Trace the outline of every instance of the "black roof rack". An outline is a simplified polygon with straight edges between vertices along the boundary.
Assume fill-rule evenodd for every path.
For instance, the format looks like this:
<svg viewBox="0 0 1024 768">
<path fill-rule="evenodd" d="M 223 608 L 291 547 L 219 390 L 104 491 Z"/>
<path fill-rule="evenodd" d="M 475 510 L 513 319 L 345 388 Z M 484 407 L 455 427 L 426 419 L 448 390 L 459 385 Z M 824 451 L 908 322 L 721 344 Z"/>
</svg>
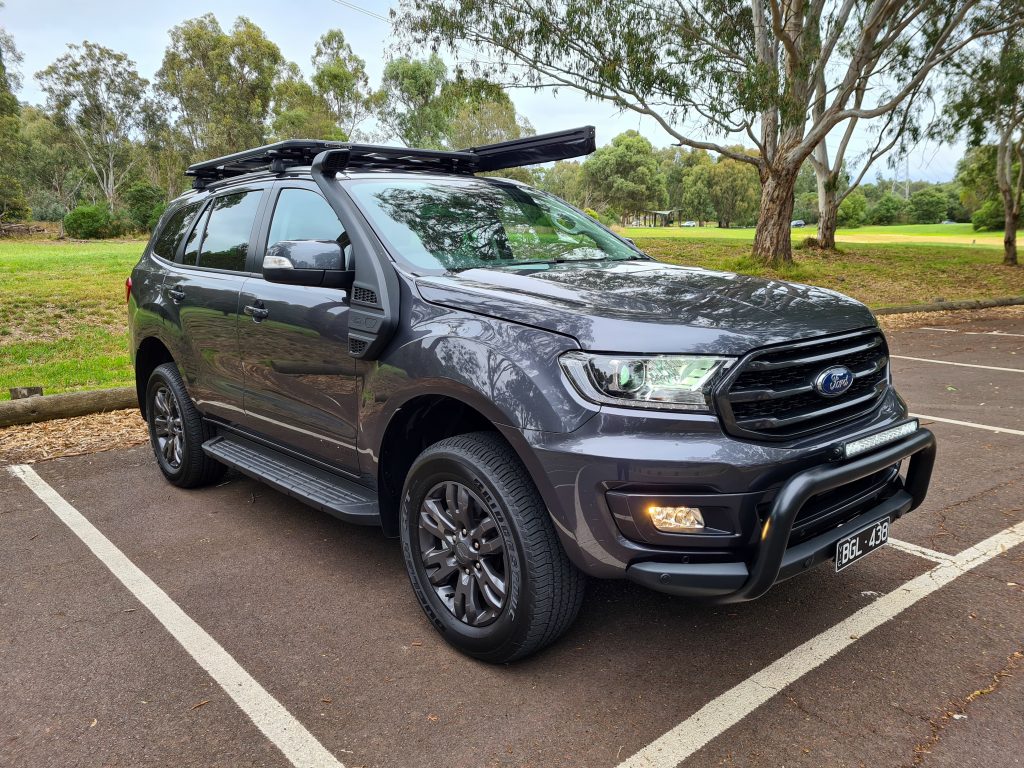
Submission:
<svg viewBox="0 0 1024 768">
<path fill-rule="evenodd" d="M 435 150 L 329 141 L 295 139 L 279 142 L 191 165 L 184 173 L 194 178 L 193 186 L 200 189 L 215 181 L 262 170 L 280 173 L 292 166 L 311 164 L 318 154 L 329 152 L 320 163 L 325 172 L 334 173 L 350 168 L 375 169 L 430 170 L 451 173 L 469 174 L 565 159 L 589 154 L 596 148 L 594 126 L 579 128 L 456 151 Z"/>
</svg>

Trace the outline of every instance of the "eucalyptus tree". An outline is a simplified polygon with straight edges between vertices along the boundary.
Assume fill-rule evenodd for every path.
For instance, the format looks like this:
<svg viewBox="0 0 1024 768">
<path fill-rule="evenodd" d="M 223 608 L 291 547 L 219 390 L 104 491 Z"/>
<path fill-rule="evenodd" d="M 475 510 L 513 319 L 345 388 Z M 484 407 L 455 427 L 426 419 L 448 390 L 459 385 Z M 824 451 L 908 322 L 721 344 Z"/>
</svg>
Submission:
<svg viewBox="0 0 1024 768">
<path fill-rule="evenodd" d="M 261 28 L 245 17 L 238 17 L 230 31 L 224 31 L 213 14 L 187 20 L 169 31 L 171 40 L 156 76 L 156 88 L 170 106 L 172 124 L 187 137 L 194 157 L 206 157 L 238 151 L 261 144 L 265 141 L 275 83 L 285 62 L 279 48 L 268 39 Z"/>
<path fill-rule="evenodd" d="M 116 206 L 118 192 L 130 175 L 136 156 L 133 142 L 141 136 L 151 105 L 148 93 L 148 82 L 138 74 L 134 63 L 127 55 L 87 41 L 79 45 L 68 45 L 69 51 L 35 76 L 47 98 L 47 108 L 60 128 L 68 130 L 74 138 L 97 185 L 109 206 Z"/>
<path fill-rule="evenodd" d="M 340 130 L 350 139 L 357 136 L 361 126 L 371 115 L 375 107 L 374 95 L 369 83 L 364 60 L 354 53 L 341 30 L 332 29 L 322 35 L 316 43 L 312 61 L 314 69 L 312 84 L 316 92 L 329 106 Z"/>
<path fill-rule="evenodd" d="M 1019 29 L 1005 31 L 998 39 L 998 45 L 975 46 L 955 63 L 948 87 L 945 115 L 945 124 L 966 135 L 970 144 L 975 147 L 987 144 L 995 145 L 995 178 L 1003 209 L 1004 233 L 1004 265 L 1018 266 L 1017 231 L 1020 224 L 1022 200 L 1024 193 L 1024 44 Z"/>
<path fill-rule="evenodd" d="M 13 37 L 0 27 L 0 222 L 24 219 L 29 215 L 28 205 L 14 167 L 22 147 L 19 118 L 20 106 L 14 93 L 20 86 L 20 74 L 17 68 L 23 59 L 14 42 Z"/>
<path fill-rule="evenodd" d="M 567 87 L 653 119 L 669 136 L 684 146 L 709 150 L 756 168 L 762 189 L 753 256 L 762 263 L 775 264 L 792 259 L 789 227 L 795 179 L 803 162 L 832 131 L 853 119 L 864 120 L 887 115 L 900 108 L 934 69 L 973 41 L 1007 28 L 1009 15 L 1020 15 L 1019 7 L 998 8 L 998 0 L 647 0 L 402 0 L 396 19 L 412 43 L 450 47 L 454 53 L 465 42 L 487 53 L 498 64 L 482 66 L 496 69 L 519 85 Z M 755 144 L 756 156 L 729 148 L 738 140 Z"/>
</svg>

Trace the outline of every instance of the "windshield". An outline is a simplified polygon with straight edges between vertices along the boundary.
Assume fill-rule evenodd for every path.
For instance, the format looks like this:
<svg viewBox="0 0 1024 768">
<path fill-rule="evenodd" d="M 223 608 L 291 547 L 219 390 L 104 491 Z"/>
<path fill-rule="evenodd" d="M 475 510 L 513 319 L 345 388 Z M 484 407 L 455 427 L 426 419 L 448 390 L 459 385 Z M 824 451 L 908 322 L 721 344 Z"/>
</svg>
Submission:
<svg viewBox="0 0 1024 768">
<path fill-rule="evenodd" d="M 593 220 L 551 195 L 512 184 L 474 179 L 391 179 L 354 180 L 348 189 L 394 254 L 417 269 L 455 271 L 481 267 L 514 267 L 575 261 L 614 261 L 643 258 L 641 254 Z"/>
</svg>

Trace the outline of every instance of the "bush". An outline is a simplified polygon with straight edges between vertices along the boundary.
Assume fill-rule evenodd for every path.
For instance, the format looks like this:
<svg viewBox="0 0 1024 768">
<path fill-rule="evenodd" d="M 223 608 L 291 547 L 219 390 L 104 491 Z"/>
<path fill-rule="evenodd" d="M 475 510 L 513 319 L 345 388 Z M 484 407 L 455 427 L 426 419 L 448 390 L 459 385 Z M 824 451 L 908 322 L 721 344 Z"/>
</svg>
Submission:
<svg viewBox="0 0 1024 768">
<path fill-rule="evenodd" d="M 157 186 L 143 182 L 139 182 L 130 187 L 124 194 L 125 210 L 129 224 L 134 231 L 152 231 L 167 205 L 165 190 Z"/>
<path fill-rule="evenodd" d="M 889 225 L 899 223 L 903 220 L 906 203 L 903 199 L 889 192 L 882 196 L 871 210 L 869 214 L 869 219 L 872 224 L 881 225 Z"/>
<path fill-rule="evenodd" d="M 913 193 L 910 198 L 910 205 L 913 215 L 913 223 L 924 224 L 933 224 L 940 223 L 946 217 L 948 202 L 946 195 L 934 187 L 929 187 Z"/>
<path fill-rule="evenodd" d="M 856 190 L 847 195 L 839 207 L 837 217 L 837 226 L 848 228 L 860 227 L 867 220 L 868 204 L 867 199 L 863 192 Z"/>
<path fill-rule="evenodd" d="M 70 212 L 64 217 L 64 226 L 67 233 L 72 237 L 86 239 L 97 239 L 121 236 L 126 230 L 126 222 L 114 216 L 105 204 L 94 205 L 80 205 Z"/>
<path fill-rule="evenodd" d="M 983 204 L 973 215 L 971 219 L 972 226 L 975 231 L 981 230 L 1000 231 L 1004 229 L 1005 225 L 1005 215 L 1004 208 L 1000 200 L 990 199 Z"/>
</svg>

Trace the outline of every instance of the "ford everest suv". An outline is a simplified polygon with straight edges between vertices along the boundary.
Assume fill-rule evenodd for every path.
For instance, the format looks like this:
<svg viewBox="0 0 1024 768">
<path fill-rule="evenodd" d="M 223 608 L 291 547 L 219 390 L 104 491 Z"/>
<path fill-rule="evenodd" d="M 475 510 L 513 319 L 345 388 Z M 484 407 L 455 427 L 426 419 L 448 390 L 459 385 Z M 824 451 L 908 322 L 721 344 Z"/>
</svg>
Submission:
<svg viewBox="0 0 1024 768">
<path fill-rule="evenodd" d="M 288 141 L 191 166 L 195 189 L 174 202 L 163 216 L 127 286 L 137 390 L 159 468 L 170 483 L 189 489 L 216 481 L 228 466 L 348 522 L 379 527 L 399 540 L 412 587 L 428 619 L 452 646 L 480 659 L 501 663 L 525 656 L 560 637 L 580 609 L 586 577 L 625 578 L 663 593 L 723 602 L 757 599 L 775 583 L 828 560 L 841 570 L 886 541 L 891 523 L 925 498 L 934 459 L 934 437 L 911 418 L 892 384 L 885 340 L 868 308 L 831 290 L 661 263 L 567 203 L 521 183 L 477 173 L 583 155 L 595 149 L 593 127 L 454 152 L 310 141 Z"/>
</svg>

